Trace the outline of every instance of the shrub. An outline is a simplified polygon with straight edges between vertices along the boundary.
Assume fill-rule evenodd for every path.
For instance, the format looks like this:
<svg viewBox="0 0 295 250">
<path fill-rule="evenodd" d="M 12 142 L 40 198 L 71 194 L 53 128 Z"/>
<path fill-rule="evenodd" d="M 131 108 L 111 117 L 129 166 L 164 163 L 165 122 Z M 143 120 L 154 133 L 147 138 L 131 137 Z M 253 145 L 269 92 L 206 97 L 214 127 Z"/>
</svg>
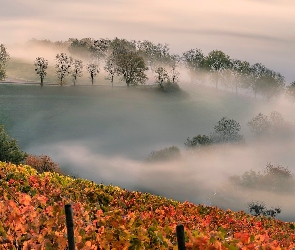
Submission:
<svg viewBox="0 0 295 250">
<path fill-rule="evenodd" d="M 30 166 L 37 170 L 39 173 L 48 172 L 53 172 L 61 174 L 63 174 L 60 168 L 58 163 L 53 162 L 51 158 L 49 156 L 45 155 L 38 156 L 32 155 L 28 155 L 26 159 L 25 160 L 25 164 Z"/>
<path fill-rule="evenodd" d="M 4 127 L 3 125 L 0 125 L 0 161 L 6 162 L 10 162 L 15 164 L 19 164 L 23 162 L 27 155 L 25 152 L 22 152 L 17 144 L 17 141 L 14 139 L 9 137 L 7 133 L 5 132 Z"/>
</svg>

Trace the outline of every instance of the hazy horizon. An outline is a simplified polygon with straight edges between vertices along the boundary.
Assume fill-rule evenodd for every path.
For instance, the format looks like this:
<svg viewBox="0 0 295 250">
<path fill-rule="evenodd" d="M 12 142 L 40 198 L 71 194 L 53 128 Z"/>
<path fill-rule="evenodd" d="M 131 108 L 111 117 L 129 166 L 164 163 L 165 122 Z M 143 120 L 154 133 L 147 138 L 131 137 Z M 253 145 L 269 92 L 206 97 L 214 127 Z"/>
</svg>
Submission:
<svg viewBox="0 0 295 250">
<path fill-rule="evenodd" d="M 131 0 L 125 1 L 116 0 L 110 1 L 102 0 L 98 2 L 92 0 L 82 1 L 63 1 L 63 2 L 44 0 L 42 2 L 35 0 L 29 2 L 17 1 L 5 1 L 0 10 L 0 26 L 2 33 L 0 42 L 9 45 L 23 43 L 33 38 L 40 39 L 48 39 L 53 41 L 68 40 L 68 38 L 82 38 L 86 37 L 99 38 L 108 38 L 112 39 L 115 37 L 138 40 L 150 40 L 156 43 L 167 43 L 173 53 L 180 54 L 185 51 L 194 48 L 202 49 L 205 54 L 215 49 L 222 50 L 233 58 L 249 61 L 252 64 L 259 62 L 272 69 L 279 72 L 285 76 L 288 83 L 295 80 L 295 74 L 293 69 L 295 53 L 295 38 L 291 31 L 295 22 L 293 11 L 295 7 L 295 2 L 289 0 L 279 1 L 273 0 L 269 1 L 263 0 L 258 1 L 246 0 L 226 0 L 221 2 L 217 0 L 210 0 L 205 2 L 188 0 L 182 2 L 152 1 L 147 2 Z"/>
</svg>

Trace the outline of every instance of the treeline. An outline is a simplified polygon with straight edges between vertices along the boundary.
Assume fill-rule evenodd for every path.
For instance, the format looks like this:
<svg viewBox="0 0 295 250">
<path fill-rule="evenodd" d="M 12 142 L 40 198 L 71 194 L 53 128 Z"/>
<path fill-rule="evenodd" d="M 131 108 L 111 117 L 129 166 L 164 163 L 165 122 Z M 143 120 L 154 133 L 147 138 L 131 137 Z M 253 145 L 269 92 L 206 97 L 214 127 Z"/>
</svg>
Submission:
<svg viewBox="0 0 295 250">
<path fill-rule="evenodd" d="M 63 85 L 67 76 L 71 76 L 74 86 L 83 72 L 84 67 L 91 78 L 92 85 L 95 78 L 100 71 L 104 70 L 112 85 L 116 76 L 128 86 L 140 84 L 145 84 L 150 74 L 163 90 L 169 86 L 177 85 L 180 79 L 180 68 L 186 69 L 192 83 L 209 84 L 214 84 L 216 89 L 220 88 L 220 84 L 223 88 L 231 89 L 237 93 L 241 90 L 247 90 L 252 92 L 255 97 L 259 95 L 269 100 L 275 96 L 285 91 L 293 97 L 295 97 L 295 81 L 286 85 L 285 77 L 278 72 L 268 68 L 259 62 L 252 65 L 246 61 L 230 58 L 230 56 L 219 50 L 213 50 L 206 55 L 198 48 L 188 50 L 179 55 L 171 53 L 168 45 L 159 43 L 157 44 L 147 40 L 140 41 L 121 39 L 117 38 L 113 39 L 102 39 L 85 38 L 81 39 L 71 38 L 67 41 L 52 42 L 48 40 L 39 40 L 33 39 L 28 42 L 29 47 L 44 46 L 57 49 L 64 52 L 56 55 L 56 63 L 55 65 L 58 84 Z M 35 61 L 35 69 L 40 78 L 42 86 L 45 77 L 48 61 L 42 57 L 38 57 Z M 4 46 L 5 45 L 1 45 L 0 70 L 0 79 L 5 79 L 5 65 L 9 59 L 9 55 Z M 85 66 L 83 61 L 87 61 Z"/>
</svg>

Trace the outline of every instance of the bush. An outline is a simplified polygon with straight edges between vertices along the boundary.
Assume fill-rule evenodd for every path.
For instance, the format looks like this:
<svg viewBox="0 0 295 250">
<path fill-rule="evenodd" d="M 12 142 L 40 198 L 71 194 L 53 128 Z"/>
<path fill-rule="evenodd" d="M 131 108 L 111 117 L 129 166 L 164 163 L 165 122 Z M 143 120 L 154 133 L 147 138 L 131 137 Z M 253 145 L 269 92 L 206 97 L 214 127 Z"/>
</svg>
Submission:
<svg viewBox="0 0 295 250">
<path fill-rule="evenodd" d="M 152 151 L 149 155 L 147 159 L 147 161 L 158 161 L 169 160 L 174 159 L 180 157 L 181 153 L 179 148 L 175 146 L 170 146 L 172 147 L 165 148 L 158 151 Z"/>
<path fill-rule="evenodd" d="M 49 172 L 53 172 L 61 174 L 63 174 L 61 170 L 60 169 L 59 164 L 52 161 L 52 160 L 49 156 L 45 155 L 38 156 L 32 155 L 28 155 L 26 159 L 25 160 L 25 164 L 30 166 L 37 170 L 39 172 L 37 173 Z"/>
<path fill-rule="evenodd" d="M 248 204 L 248 208 L 250 213 L 255 216 L 263 216 L 272 217 L 274 218 L 277 214 L 281 213 L 281 208 L 278 207 L 276 208 L 267 209 L 264 203 L 263 202 L 255 201 L 257 202 L 252 202 Z"/>
<path fill-rule="evenodd" d="M 28 155 L 24 152 L 22 152 L 17 144 L 17 141 L 14 139 L 9 137 L 5 131 L 3 125 L 0 125 L 0 161 L 6 162 L 10 162 L 15 164 L 19 164 L 22 163 L 27 156 Z"/>
</svg>

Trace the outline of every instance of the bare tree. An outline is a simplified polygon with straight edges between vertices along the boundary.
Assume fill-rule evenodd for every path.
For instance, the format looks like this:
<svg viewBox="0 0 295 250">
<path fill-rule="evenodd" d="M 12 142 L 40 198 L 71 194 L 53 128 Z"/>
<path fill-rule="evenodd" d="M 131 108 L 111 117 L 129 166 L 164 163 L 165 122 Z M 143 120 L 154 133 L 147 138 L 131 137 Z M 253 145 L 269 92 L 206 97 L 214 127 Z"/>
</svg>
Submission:
<svg viewBox="0 0 295 250">
<path fill-rule="evenodd" d="M 38 74 L 40 78 L 40 84 L 42 88 L 43 86 L 43 82 L 45 77 L 47 73 L 46 74 L 46 70 L 48 66 L 48 60 L 47 60 L 42 57 L 37 57 L 34 62 L 35 67 L 35 71 L 37 75 Z"/>
</svg>

